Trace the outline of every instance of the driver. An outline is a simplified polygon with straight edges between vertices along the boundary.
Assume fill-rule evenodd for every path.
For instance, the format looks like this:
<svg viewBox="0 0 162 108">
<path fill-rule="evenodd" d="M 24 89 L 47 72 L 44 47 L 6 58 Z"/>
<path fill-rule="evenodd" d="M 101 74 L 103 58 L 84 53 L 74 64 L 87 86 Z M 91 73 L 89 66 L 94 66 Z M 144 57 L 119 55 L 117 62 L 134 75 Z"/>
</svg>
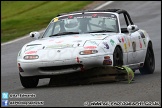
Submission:
<svg viewBox="0 0 162 108">
<path fill-rule="evenodd" d="M 79 32 L 79 23 L 76 18 L 74 19 L 68 19 L 64 21 L 64 27 L 67 33 L 68 32 Z"/>
</svg>

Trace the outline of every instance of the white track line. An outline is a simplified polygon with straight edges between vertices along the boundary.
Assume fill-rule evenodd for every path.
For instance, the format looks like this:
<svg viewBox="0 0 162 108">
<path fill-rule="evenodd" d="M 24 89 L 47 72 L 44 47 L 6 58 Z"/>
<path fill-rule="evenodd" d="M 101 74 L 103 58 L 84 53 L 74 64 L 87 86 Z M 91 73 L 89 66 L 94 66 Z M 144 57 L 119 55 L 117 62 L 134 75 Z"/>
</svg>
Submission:
<svg viewBox="0 0 162 108">
<path fill-rule="evenodd" d="M 1 44 L 1 46 L 5 45 L 16 42 L 17 41 L 28 38 L 29 36 L 29 34 L 25 35 L 25 36 L 11 41 L 4 43 Z M 94 9 L 94 10 L 98 10 L 114 2 L 115 1 L 109 1 L 95 8 Z M 40 33 L 44 31 L 45 30 L 41 30 L 37 32 L 41 32 Z"/>
<path fill-rule="evenodd" d="M 98 10 L 114 2 L 115 1 L 109 1 L 95 8 L 94 10 Z"/>
</svg>

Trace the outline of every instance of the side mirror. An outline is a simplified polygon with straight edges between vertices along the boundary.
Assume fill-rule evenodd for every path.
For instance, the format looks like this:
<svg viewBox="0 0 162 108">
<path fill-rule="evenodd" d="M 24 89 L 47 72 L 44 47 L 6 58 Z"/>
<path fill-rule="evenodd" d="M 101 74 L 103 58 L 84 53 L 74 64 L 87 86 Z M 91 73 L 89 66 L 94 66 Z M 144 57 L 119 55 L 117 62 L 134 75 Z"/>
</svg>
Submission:
<svg viewBox="0 0 162 108">
<path fill-rule="evenodd" d="M 29 36 L 35 39 L 38 39 L 40 37 L 40 33 L 36 31 L 35 32 L 31 32 Z"/>
<path fill-rule="evenodd" d="M 131 33 L 135 32 L 135 31 L 139 30 L 137 25 L 129 25 L 127 28 L 128 32 Z"/>
</svg>

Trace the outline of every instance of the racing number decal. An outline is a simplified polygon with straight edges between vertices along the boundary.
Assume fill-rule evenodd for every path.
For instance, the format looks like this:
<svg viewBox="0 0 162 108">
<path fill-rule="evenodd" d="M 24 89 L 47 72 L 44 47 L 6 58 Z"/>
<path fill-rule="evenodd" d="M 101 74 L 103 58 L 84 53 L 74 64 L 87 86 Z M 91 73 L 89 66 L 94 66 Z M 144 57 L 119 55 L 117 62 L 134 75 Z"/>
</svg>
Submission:
<svg viewBox="0 0 162 108">
<path fill-rule="evenodd" d="M 111 39 L 110 42 L 113 47 L 116 43 L 115 44 L 114 40 Z"/>
<path fill-rule="evenodd" d="M 97 14 L 92 14 L 92 17 L 97 17 Z"/>
<path fill-rule="evenodd" d="M 133 51 L 132 56 L 135 60 L 136 55 L 137 57 L 136 46 L 136 41 L 135 43 L 133 40 L 132 45 Z"/>
<path fill-rule="evenodd" d="M 139 31 L 139 35 L 140 34 L 142 38 L 145 38 L 145 34 L 144 36 L 143 32 Z"/>
<path fill-rule="evenodd" d="M 139 39 L 140 43 L 140 48 L 142 48 L 142 44 L 140 40 Z"/>
<path fill-rule="evenodd" d="M 124 43 L 124 47 L 127 53 L 127 47 L 126 43 Z"/>
<path fill-rule="evenodd" d="M 130 41 L 128 37 L 128 45 L 130 48 Z"/>
<path fill-rule="evenodd" d="M 54 22 L 58 21 L 58 17 L 56 17 L 55 19 L 54 17 Z"/>
<path fill-rule="evenodd" d="M 141 31 L 139 31 L 139 33 L 141 37 L 143 40 L 143 42 L 146 48 L 145 36 L 143 32 Z M 141 43 L 140 42 L 140 47 L 142 47 Z"/>
<path fill-rule="evenodd" d="M 71 15 L 67 17 L 70 19 L 72 19 L 74 17 Z"/>
<path fill-rule="evenodd" d="M 140 48 L 142 48 L 142 44 L 140 40 L 141 39 L 140 35 L 139 38 Z"/>
<path fill-rule="evenodd" d="M 136 44 L 133 40 L 132 44 L 133 52 L 137 51 L 136 50 Z"/>
<path fill-rule="evenodd" d="M 143 42 L 146 48 L 146 43 L 144 38 L 143 41 Z"/>
<path fill-rule="evenodd" d="M 106 46 L 103 48 L 109 49 L 109 46 L 107 42 L 103 42 L 103 44 Z"/>
</svg>

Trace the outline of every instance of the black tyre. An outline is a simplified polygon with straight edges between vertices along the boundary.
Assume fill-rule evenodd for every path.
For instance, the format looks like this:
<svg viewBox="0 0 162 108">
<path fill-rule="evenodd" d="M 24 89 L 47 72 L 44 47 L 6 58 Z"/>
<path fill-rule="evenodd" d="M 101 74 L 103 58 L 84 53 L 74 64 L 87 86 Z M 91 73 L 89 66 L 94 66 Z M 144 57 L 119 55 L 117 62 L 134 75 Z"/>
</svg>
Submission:
<svg viewBox="0 0 162 108">
<path fill-rule="evenodd" d="M 113 66 L 122 66 L 123 64 L 123 53 L 121 49 L 119 49 L 121 48 L 117 46 L 114 51 L 113 56 Z"/>
<path fill-rule="evenodd" d="M 141 74 L 152 74 L 154 72 L 155 68 L 155 61 L 154 54 L 151 43 L 149 43 L 147 50 L 146 56 L 145 59 L 144 66 L 141 68 L 139 70 Z"/>
<path fill-rule="evenodd" d="M 22 77 L 19 73 L 21 83 L 24 88 L 33 88 L 37 86 L 39 81 L 39 79 L 34 77 Z"/>
</svg>

